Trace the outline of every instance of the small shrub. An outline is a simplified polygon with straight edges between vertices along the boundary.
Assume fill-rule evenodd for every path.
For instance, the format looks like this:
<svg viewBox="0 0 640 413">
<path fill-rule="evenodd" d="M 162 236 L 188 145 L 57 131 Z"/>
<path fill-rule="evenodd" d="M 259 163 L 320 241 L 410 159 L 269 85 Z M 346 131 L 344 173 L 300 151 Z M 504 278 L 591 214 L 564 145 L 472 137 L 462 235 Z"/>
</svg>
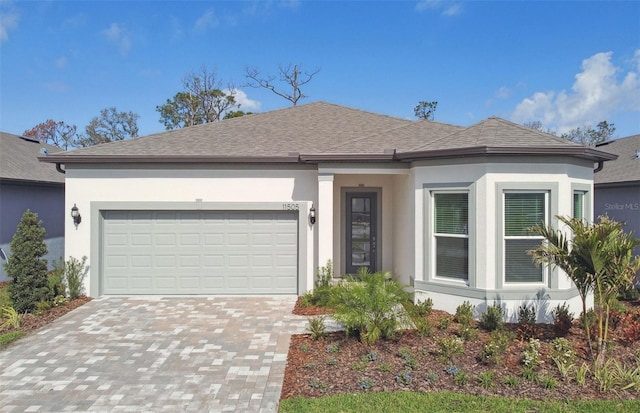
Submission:
<svg viewBox="0 0 640 413">
<path fill-rule="evenodd" d="M 329 366 L 334 366 L 338 364 L 338 362 L 336 358 L 334 357 L 329 357 L 328 359 L 327 357 L 326 364 Z"/>
<path fill-rule="evenodd" d="M 512 339 L 512 335 L 508 331 L 502 330 L 495 330 L 491 332 L 489 340 L 484 345 L 479 358 L 482 363 L 489 365 L 493 365 L 498 364 L 501 360 L 501 356 L 506 353 L 509 343 Z"/>
<path fill-rule="evenodd" d="M 310 292 L 306 292 L 301 298 L 300 305 L 305 308 L 310 306 L 313 305 L 313 294 Z"/>
<path fill-rule="evenodd" d="M 454 376 L 456 376 L 458 373 L 459 375 L 460 370 L 457 366 L 453 365 L 448 365 L 450 366 L 445 367 L 444 371 L 448 374 Z"/>
<path fill-rule="evenodd" d="M 556 335 L 561 336 L 565 336 L 569 331 L 572 325 L 572 322 L 574 317 L 573 313 L 569 313 L 569 308 L 566 303 L 559 305 L 554 309 L 552 313 L 554 329 Z"/>
<path fill-rule="evenodd" d="M 534 382 L 537 382 L 539 379 L 538 373 L 532 368 L 527 366 L 525 366 L 522 371 L 521 376 L 526 380 Z"/>
<path fill-rule="evenodd" d="M 366 370 L 367 364 L 367 362 L 365 361 L 359 361 L 351 364 L 351 369 L 353 370 L 362 372 Z"/>
<path fill-rule="evenodd" d="M 456 308 L 456 312 L 454 317 L 454 321 L 465 326 L 470 326 L 473 320 L 473 307 L 468 300 L 464 302 Z"/>
<path fill-rule="evenodd" d="M 53 306 L 56 307 L 65 305 L 68 303 L 68 299 L 66 296 L 62 295 L 58 295 L 54 297 L 53 302 Z"/>
<path fill-rule="evenodd" d="M 54 270 L 48 274 L 48 280 L 49 294 L 50 300 L 58 296 L 66 296 L 66 287 L 64 279 L 64 262 L 60 260 L 53 261 Z"/>
<path fill-rule="evenodd" d="M 424 317 L 428 316 L 431 312 L 433 307 L 433 301 L 431 298 L 427 298 L 427 299 L 421 302 L 414 304 L 414 310 L 418 316 Z"/>
<path fill-rule="evenodd" d="M 619 335 L 623 341 L 630 344 L 640 340 L 640 312 L 636 310 L 627 313 L 622 316 L 618 324 Z"/>
<path fill-rule="evenodd" d="M 408 328 L 411 324 L 411 319 L 404 307 L 411 297 L 403 285 L 392 278 L 390 273 L 379 272 L 370 274 L 363 271 L 359 274 L 358 279 L 351 278 L 338 284 L 331 289 L 331 304 L 335 309 L 334 318 L 345 327 L 347 333 L 352 331 L 357 333 L 363 343 L 372 344 L 381 339 L 386 339 L 395 337 L 399 328 Z"/>
<path fill-rule="evenodd" d="M 439 329 L 444 330 L 448 329 L 450 327 L 452 320 L 453 319 L 449 316 L 442 316 L 439 320 L 438 325 Z"/>
<path fill-rule="evenodd" d="M 511 387 L 512 388 L 518 386 L 519 382 L 518 378 L 514 376 L 508 376 L 504 378 L 503 382 L 507 387 Z"/>
<path fill-rule="evenodd" d="M 590 372 L 590 370 L 589 365 L 585 362 L 584 361 L 580 367 L 576 369 L 576 381 L 580 386 L 584 386 L 586 384 L 586 380 L 587 376 Z"/>
<path fill-rule="evenodd" d="M 415 356 L 408 348 L 404 347 L 398 350 L 398 354 L 396 354 L 404 360 L 404 364 L 407 368 L 412 369 L 412 370 L 417 368 L 418 364 L 418 363 Z"/>
<path fill-rule="evenodd" d="M 551 376 L 545 376 L 540 379 L 540 384 L 546 389 L 551 390 L 555 389 L 558 385 L 558 382 Z"/>
<path fill-rule="evenodd" d="M 519 337 L 526 340 L 536 336 L 536 314 L 534 305 L 530 306 L 523 305 L 518 308 L 518 329 L 517 329 Z"/>
<path fill-rule="evenodd" d="M 531 369 L 535 369 L 541 362 L 539 348 L 540 350 L 540 341 L 534 338 L 530 338 L 528 343 L 524 349 L 522 353 L 522 364 L 526 367 Z"/>
<path fill-rule="evenodd" d="M 312 370 L 316 368 L 316 367 L 315 363 L 311 362 L 307 362 L 307 364 L 306 362 L 304 366 L 307 370 L 308 369 Z"/>
<path fill-rule="evenodd" d="M 465 371 L 461 370 L 460 370 L 454 377 L 453 379 L 454 383 L 460 386 L 466 385 L 468 382 L 468 376 Z"/>
<path fill-rule="evenodd" d="M 464 354 L 463 341 L 458 337 L 448 336 L 440 339 L 437 342 L 439 348 L 437 357 L 440 362 L 444 361 L 451 360 L 454 356 Z"/>
<path fill-rule="evenodd" d="M 561 337 L 553 340 L 551 344 L 552 349 L 551 358 L 556 364 L 563 378 L 567 379 L 569 371 L 573 368 L 576 356 L 571 343 L 566 339 Z"/>
<path fill-rule="evenodd" d="M 50 309 L 52 308 L 53 304 L 51 301 L 45 300 L 40 300 L 36 305 L 36 307 L 34 311 L 34 314 L 39 315 L 41 315 L 45 313 Z"/>
<path fill-rule="evenodd" d="M 609 391 L 613 390 L 616 386 L 620 384 L 618 376 L 616 366 L 613 364 L 614 360 L 610 359 L 602 365 L 598 367 L 597 362 L 594 368 L 593 376 L 599 384 L 601 391 Z"/>
<path fill-rule="evenodd" d="M 319 316 L 315 317 L 308 318 L 309 325 L 306 329 L 310 332 L 312 340 L 318 340 L 326 337 L 327 335 L 325 324 L 325 316 Z"/>
<path fill-rule="evenodd" d="M 307 353 L 311 351 L 311 346 L 307 343 L 303 343 L 305 342 L 298 344 L 298 349 L 305 353 Z"/>
<path fill-rule="evenodd" d="M 388 372 L 392 371 L 393 366 L 390 363 L 384 362 L 379 365 L 378 370 L 381 372 Z"/>
<path fill-rule="evenodd" d="M 487 311 L 481 315 L 481 323 L 482 327 L 488 331 L 493 331 L 501 328 L 504 324 L 504 310 L 497 304 L 487 307 Z"/>
<path fill-rule="evenodd" d="M 310 387 L 317 390 L 322 393 L 324 393 L 327 391 L 328 387 L 326 384 L 319 379 L 315 378 L 312 378 L 309 383 Z"/>
<path fill-rule="evenodd" d="M 49 251 L 44 241 L 45 231 L 36 213 L 27 210 L 23 214 L 16 231 L 9 245 L 11 252 L 5 265 L 6 274 L 12 280 L 8 286 L 13 308 L 19 313 L 33 312 L 38 302 L 49 299 L 50 294 L 47 276 L 47 261 L 43 258 Z"/>
<path fill-rule="evenodd" d="M 5 320 L 0 326 L 0 332 L 6 328 L 10 328 L 19 329 L 21 321 L 21 316 L 13 307 L 9 306 L 4 306 L 0 311 L 3 320 Z"/>
<path fill-rule="evenodd" d="M 368 378 L 362 378 L 358 381 L 358 385 L 360 389 L 366 391 L 370 390 L 373 386 L 374 385 L 374 381 L 372 379 Z"/>
<path fill-rule="evenodd" d="M 628 283 L 619 290 L 618 300 L 629 301 L 635 301 L 640 299 L 640 293 L 636 287 L 633 283 Z"/>
<path fill-rule="evenodd" d="M 83 288 L 84 279 L 88 270 L 86 263 L 87 257 L 83 256 L 81 261 L 71 256 L 65 265 L 65 279 L 69 292 L 69 298 L 73 300 L 79 297 L 84 293 Z"/>
<path fill-rule="evenodd" d="M 328 345 L 327 344 L 326 351 L 328 353 L 338 353 L 340 350 L 339 345 L 336 343 L 332 343 Z"/>
<path fill-rule="evenodd" d="M 478 381 L 481 386 L 486 389 L 488 389 L 494 387 L 494 375 L 495 375 L 493 371 L 487 371 L 480 373 L 478 376 Z"/>
<path fill-rule="evenodd" d="M 331 299 L 331 291 L 333 287 L 333 270 L 332 261 L 328 260 L 326 265 L 322 267 L 319 267 L 316 273 L 316 279 L 314 283 L 315 288 L 310 295 L 310 304 L 318 306 L 328 306 Z"/>
<path fill-rule="evenodd" d="M 473 341 L 477 339 L 478 335 L 478 330 L 475 328 L 469 325 L 460 325 L 458 329 L 457 334 L 460 338 L 466 341 Z"/>
<path fill-rule="evenodd" d="M 407 385 L 411 383 L 412 379 L 412 372 L 410 369 L 406 369 L 404 370 L 403 370 L 397 375 L 395 379 L 397 383 L 404 385 Z"/>
<path fill-rule="evenodd" d="M 425 381 L 429 384 L 435 384 L 439 381 L 439 377 L 437 373 L 435 372 L 427 372 L 425 375 Z"/>
<path fill-rule="evenodd" d="M 377 360 L 378 358 L 378 354 L 376 351 L 372 351 L 362 356 L 363 360 L 369 362 L 373 362 Z"/>
<path fill-rule="evenodd" d="M 420 336 L 425 337 L 431 337 L 433 334 L 433 327 L 430 321 L 424 318 L 417 318 L 419 319 L 413 321 L 416 326 L 417 332 Z"/>
</svg>

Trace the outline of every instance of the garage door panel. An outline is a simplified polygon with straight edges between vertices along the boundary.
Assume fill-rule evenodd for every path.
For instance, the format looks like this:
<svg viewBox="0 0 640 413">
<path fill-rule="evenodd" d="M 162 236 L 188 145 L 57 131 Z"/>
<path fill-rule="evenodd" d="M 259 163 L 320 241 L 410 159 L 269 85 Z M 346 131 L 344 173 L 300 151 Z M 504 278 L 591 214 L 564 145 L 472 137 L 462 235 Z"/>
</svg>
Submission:
<svg viewBox="0 0 640 413">
<path fill-rule="evenodd" d="M 297 217 L 291 212 L 233 211 L 137 211 L 133 212 L 107 211 L 105 215 L 103 240 L 103 294 L 261 294 L 284 293 L 291 294 L 297 292 Z"/>
</svg>

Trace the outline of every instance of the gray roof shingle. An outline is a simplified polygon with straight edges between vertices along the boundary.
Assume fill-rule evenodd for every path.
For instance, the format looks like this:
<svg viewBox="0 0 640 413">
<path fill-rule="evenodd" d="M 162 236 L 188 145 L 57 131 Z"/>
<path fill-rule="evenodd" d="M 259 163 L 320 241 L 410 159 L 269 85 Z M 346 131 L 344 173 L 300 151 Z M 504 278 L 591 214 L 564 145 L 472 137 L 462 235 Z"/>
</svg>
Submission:
<svg viewBox="0 0 640 413">
<path fill-rule="evenodd" d="M 164 132 L 137 138 L 84 148 L 64 153 L 43 161 L 64 163 L 127 162 L 299 162 L 298 156 L 304 162 L 335 160 L 409 160 L 420 157 L 455 156 L 442 151 L 458 151 L 457 155 L 500 153 L 517 154 L 522 147 L 522 152 L 545 154 L 561 154 L 595 160 L 608 159 L 609 154 L 589 148 L 497 118 L 490 118 L 467 128 L 431 121 L 415 121 L 387 116 L 322 102 L 316 102 L 303 105 Z M 474 149 L 463 153 L 466 148 Z"/>
<path fill-rule="evenodd" d="M 41 152 L 42 148 L 46 149 L 48 153 L 52 154 L 61 152 L 61 149 L 51 145 L 41 143 L 35 140 L 7 133 L 0 132 L 0 179 L 28 181 L 35 182 L 60 183 L 64 183 L 64 175 L 56 170 L 56 166 L 54 164 L 39 162 L 38 157 L 45 156 Z"/>
<path fill-rule="evenodd" d="M 640 134 L 630 136 L 610 141 L 597 145 L 598 149 L 618 155 L 618 160 L 607 162 L 602 170 L 598 172 L 594 175 L 594 184 L 604 184 L 630 182 L 640 182 Z"/>
</svg>

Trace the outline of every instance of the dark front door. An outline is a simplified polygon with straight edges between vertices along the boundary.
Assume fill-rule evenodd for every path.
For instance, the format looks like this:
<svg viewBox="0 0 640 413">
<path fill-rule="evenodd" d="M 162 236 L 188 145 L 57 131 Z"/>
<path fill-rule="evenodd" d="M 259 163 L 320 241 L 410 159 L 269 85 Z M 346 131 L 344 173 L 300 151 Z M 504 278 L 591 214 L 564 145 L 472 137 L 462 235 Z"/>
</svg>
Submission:
<svg viewBox="0 0 640 413">
<path fill-rule="evenodd" d="M 377 213 L 376 209 L 377 201 L 377 193 L 373 192 L 347 192 L 346 197 L 346 272 L 349 274 L 356 274 L 360 268 L 365 267 L 372 273 L 376 271 L 377 251 Z"/>
</svg>

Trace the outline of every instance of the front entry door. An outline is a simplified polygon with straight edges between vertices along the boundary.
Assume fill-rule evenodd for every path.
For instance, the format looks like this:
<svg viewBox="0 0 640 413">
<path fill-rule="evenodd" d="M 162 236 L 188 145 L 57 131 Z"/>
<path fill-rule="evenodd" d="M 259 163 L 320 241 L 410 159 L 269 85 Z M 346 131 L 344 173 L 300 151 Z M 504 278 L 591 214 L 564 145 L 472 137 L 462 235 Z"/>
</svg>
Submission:
<svg viewBox="0 0 640 413">
<path fill-rule="evenodd" d="M 346 192 L 346 199 L 346 272 L 349 274 L 357 274 L 360 268 L 365 267 L 372 273 L 377 271 L 377 196 L 377 192 Z"/>
</svg>

